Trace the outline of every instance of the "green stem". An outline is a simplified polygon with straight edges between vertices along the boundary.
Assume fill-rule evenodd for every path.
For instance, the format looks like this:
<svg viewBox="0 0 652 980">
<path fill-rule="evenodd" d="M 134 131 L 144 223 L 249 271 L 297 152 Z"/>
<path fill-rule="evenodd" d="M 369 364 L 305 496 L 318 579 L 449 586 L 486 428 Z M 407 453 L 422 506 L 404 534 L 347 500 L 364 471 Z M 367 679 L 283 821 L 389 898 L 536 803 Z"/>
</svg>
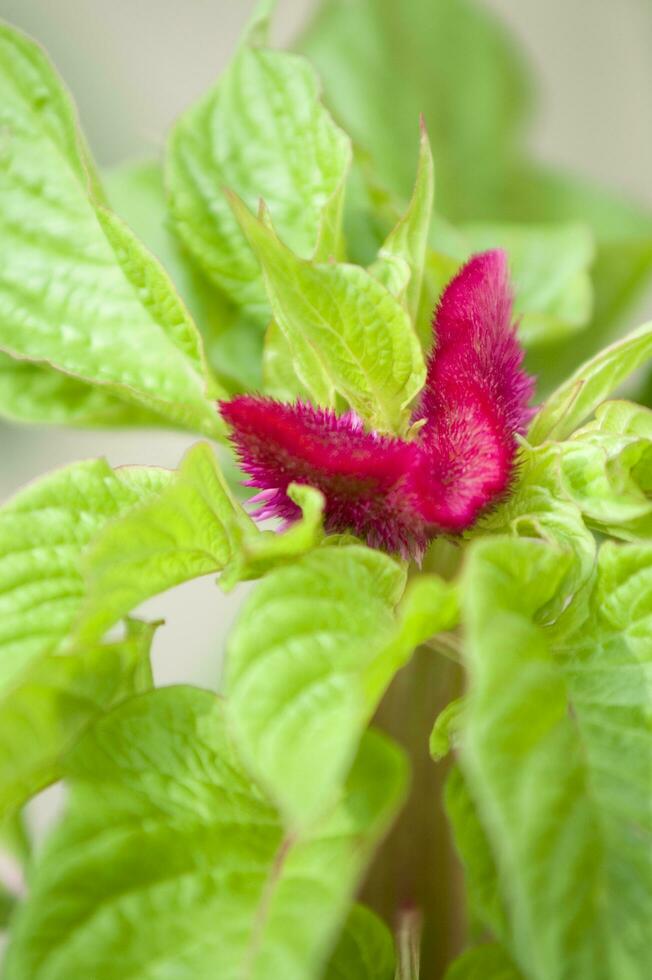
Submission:
<svg viewBox="0 0 652 980">
<path fill-rule="evenodd" d="M 377 855 L 361 897 L 398 930 L 399 937 L 407 922 L 421 922 L 421 977 L 430 980 L 443 976 L 447 965 L 463 946 L 465 931 L 464 903 L 461 870 L 454 852 L 442 802 L 443 786 L 450 763 L 446 760 L 434 764 L 428 752 L 429 735 L 436 715 L 462 690 L 462 670 L 457 663 L 423 647 L 416 651 L 412 661 L 395 677 L 378 710 L 374 722 L 403 746 L 409 756 L 412 768 L 411 790 L 405 807 L 397 823 Z M 417 975 L 406 975 L 411 980 L 417 980 Z"/>
</svg>

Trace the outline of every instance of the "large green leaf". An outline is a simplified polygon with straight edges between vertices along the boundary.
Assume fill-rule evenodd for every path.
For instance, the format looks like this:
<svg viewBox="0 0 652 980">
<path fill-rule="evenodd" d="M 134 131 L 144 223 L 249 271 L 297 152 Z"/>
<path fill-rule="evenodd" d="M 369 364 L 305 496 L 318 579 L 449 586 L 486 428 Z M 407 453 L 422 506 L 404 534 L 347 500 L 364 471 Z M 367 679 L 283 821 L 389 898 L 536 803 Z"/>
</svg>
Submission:
<svg viewBox="0 0 652 980">
<path fill-rule="evenodd" d="M 201 332 L 209 361 L 220 380 L 231 390 L 259 387 L 260 383 L 261 336 L 258 326 L 246 320 L 218 289 L 211 283 L 194 263 L 175 235 L 170 221 L 161 166 L 156 161 L 141 161 L 122 165 L 104 174 L 104 182 L 110 204 L 161 262 L 172 279 Z"/>
<path fill-rule="evenodd" d="M 321 538 L 322 495 L 311 488 L 290 486 L 289 493 L 302 510 L 303 518 L 282 534 L 259 530 L 232 495 L 220 470 L 214 451 L 207 444 L 199 443 L 188 452 L 161 492 L 112 522 L 97 535 L 84 555 L 86 596 L 75 629 L 77 639 L 86 643 L 98 640 L 107 629 L 146 599 L 190 579 L 224 570 L 227 589 L 242 579 L 258 577 L 276 564 L 281 564 L 311 549 Z"/>
<path fill-rule="evenodd" d="M 299 46 L 313 59 L 324 82 L 327 101 L 354 139 L 369 150 L 380 177 L 403 198 L 408 197 L 414 162 L 411 152 L 419 113 L 424 112 L 437 166 L 437 205 L 440 212 L 454 221 L 557 223 L 579 222 L 592 228 L 598 247 L 592 273 L 595 300 L 592 324 L 570 343 L 565 340 L 535 350 L 528 359 L 544 393 L 551 390 L 581 362 L 609 341 L 652 274 L 652 216 L 644 209 L 579 177 L 555 173 L 529 161 L 523 124 L 529 101 L 530 84 L 516 49 L 480 2 L 465 0 L 412 0 L 402 3 L 391 0 L 326 0 Z M 379 204 L 357 182 L 348 225 L 358 241 L 377 238 L 376 217 L 369 212 Z M 586 311 L 586 289 L 579 279 L 561 309 L 574 320 Z"/>
<path fill-rule="evenodd" d="M 71 794 L 68 813 L 47 844 L 31 880 L 30 895 L 17 918 L 5 968 L 6 980 L 69 980 L 73 977 L 118 980 L 130 976 L 151 980 L 174 976 L 176 980 L 271 980 L 317 980 L 343 919 L 360 875 L 379 836 L 385 831 L 403 795 L 406 775 L 404 759 L 383 737 L 370 732 L 365 738 L 349 778 L 333 810 L 303 836 L 288 835 L 274 807 L 246 775 L 229 741 L 221 702 L 208 692 L 187 688 L 168 688 L 132 699 L 98 722 L 70 756 L 66 768 Z"/>
<path fill-rule="evenodd" d="M 256 219 L 240 200 L 234 197 L 231 204 L 261 264 L 274 315 L 295 356 L 295 366 L 300 379 L 320 402 L 331 400 L 324 378 L 345 398 L 364 420 L 374 427 L 386 431 L 400 430 L 406 423 L 406 409 L 425 381 L 425 367 L 419 343 L 406 311 L 382 284 L 360 267 L 346 264 L 313 264 L 300 259 L 282 244 L 266 221 Z"/>
<path fill-rule="evenodd" d="M 563 381 L 579 363 L 589 358 L 616 335 L 617 329 L 629 324 L 626 319 L 636 300 L 649 282 L 652 271 L 652 216 L 638 204 L 619 197 L 605 188 L 594 186 L 584 178 L 554 173 L 528 164 L 508 175 L 508 186 L 503 200 L 495 205 L 502 220 L 541 222 L 580 222 L 591 227 L 596 243 L 596 257 L 592 269 L 594 312 L 589 328 L 576 336 L 571 344 L 562 342 L 529 356 L 530 367 L 539 377 L 541 390 L 548 392 Z"/>
<path fill-rule="evenodd" d="M 147 598 L 190 579 L 221 570 L 235 554 L 233 526 L 238 521 L 250 523 L 243 510 L 234 500 L 219 469 L 214 451 L 206 444 L 199 443 L 192 448 L 160 493 L 107 526 L 95 539 L 83 559 L 87 593 L 76 629 L 78 639 L 85 642 L 96 640 L 113 624 Z"/>
<path fill-rule="evenodd" d="M 581 366 L 554 392 L 549 396 L 533 420 L 528 433 L 528 439 L 534 445 L 552 439 L 563 439 L 572 433 L 596 408 L 605 399 L 638 368 L 648 363 L 652 357 L 652 324 L 645 324 L 605 349 Z"/>
<path fill-rule="evenodd" d="M 445 975 L 444 980 L 522 980 L 523 975 L 518 971 L 504 949 L 493 942 L 474 948 L 466 952 L 451 964 Z"/>
<path fill-rule="evenodd" d="M 472 220 L 484 216 L 479 207 L 499 192 L 528 99 L 528 85 L 515 50 L 510 47 L 501 30 L 485 10 L 465 0 L 412 0 L 400 4 L 392 0 L 325 0 L 300 46 L 316 65 L 324 84 L 327 101 L 353 138 L 371 152 L 377 172 L 392 190 L 407 198 L 413 177 L 416 154 L 412 150 L 420 112 L 425 116 L 437 166 L 438 198 L 448 216 Z"/>
<path fill-rule="evenodd" d="M 214 393 L 205 366 L 200 339 L 186 311 L 160 266 L 121 222 L 102 205 L 76 125 L 71 101 L 44 55 L 34 43 L 5 25 L 0 28 L 0 125 L 5 133 L 0 171 L 0 348 L 15 357 L 46 365 L 100 387 L 109 395 L 156 412 L 174 424 L 216 434 L 222 430 L 206 395 Z"/>
<path fill-rule="evenodd" d="M 108 394 L 103 388 L 93 386 L 42 364 L 17 359 L 0 352 L 0 415 L 12 420 L 40 424 L 46 423 L 91 426 L 121 426 L 126 425 L 159 426 L 165 424 L 165 420 L 160 416 Z"/>
<path fill-rule="evenodd" d="M 453 588 L 434 576 L 417 581 L 395 613 L 405 585 L 405 569 L 388 556 L 360 545 L 318 548 L 297 562 L 268 576 L 247 601 L 228 643 L 227 686 L 233 733 L 247 763 L 294 824 L 308 823 L 329 804 L 351 762 L 362 732 L 393 675 L 405 662 L 418 642 L 456 622 L 457 606 Z"/>
<path fill-rule="evenodd" d="M 363 905 L 354 905 L 324 975 L 324 980 L 395 980 L 395 963 L 394 942 L 391 934 L 384 922 Z"/>
<path fill-rule="evenodd" d="M 475 544 L 467 566 L 464 599 L 471 677 L 461 761 L 494 853 L 508 912 L 510 950 L 525 975 L 533 980 L 608 980 L 642 980 L 650 970 L 646 929 L 652 910 L 652 817 L 649 794 L 651 777 L 649 670 L 652 647 L 652 549 L 648 546 L 603 546 L 587 616 L 573 634 L 558 642 L 543 624 L 542 611 L 564 582 L 564 552 L 540 541 L 493 539 Z"/>
<path fill-rule="evenodd" d="M 628 540 L 652 537 L 652 411 L 629 402 L 605 402 L 597 409 L 595 420 L 576 432 L 570 439 L 557 445 L 563 488 L 566 493 L 580 509 L 586 522 L 603 533 Z"/>
<path fill-rule="evenodd" d="M 414 322 L 418 311 L 423 277 L 427 243 L 431 224 L 434 193 L 434 168 L 431 149 L 426 129 L 422 127 L 417 173 L 412 197 L 405 213 L 391 231 L 381 247 L 376 260 L 370 269 L 373 275 L 386 285 L 394 295 L 403 298 L 408 313 Z"/>
<path fill-rule="evenodd" d="M 85 591 L 80 562 L 81 553 L 108 522 L 159 491 L 169 477 L 168 472 L 154 468 L 126 467 L 113 471 L 103 459 L 77 464 L 48 476 L 22 491 L 0 509 L 0 685 L 9 680 L 34 658 L 56 649 L 66 636 L 79 613 Z"/>
<path fill-rule="evenodd" d="M 269 309 L 257 263 L 223 193 L 226 187 L 236 192 L 253 208 L 264 198 L 282 237 L 293 250 L 307 259 L 316 249 L 323 223 L 329 231 L 339 227 L 342 188 L 350 160 L 349 139 L 337 128 L 319 100 L 319 91 L 314 69 L 301 57 L 260 47 L 266 32 L 266 17 L 256 20 L 227 70 L 213 89 L 181 117 L 172 134 L 168 152 L 167 181 L 175 227 L 196 261 L 220 289 L 253 317 L 264 323 Z"/>
<path fill-rule="evenodd" d="M 60 777 L 63 757 L 88 726 L 100 715 L 130 695 L 151 687 L 151 673 L 148 656 L 153 630 L 144 624 L 131 623 L 128 637 L 114 644 L 79 650 L 64 656 L 47 654 L 31 663 L 3 691 L 0 700 L 0 817 L 20 806 L 32 795 Z"/>
<path fill-rule="evenodd" d="M 563 580 L 559 588 L 551 597 L 545 611 L 548 621 L 553 622 L 563 613 L 562 621 L 567 623 L 582 615 L 586 590 L 594 570 L 596 545 L 594 537 L 585 525 L 580 508 L 565 491 L 558 463 L 558 448 L 555 444 L 532 448 L 526 444 L 521 449 L 518 460 L 517 475 L 512 491 L 504 501 L 479 522 L 469 535 L 500 534 L 506 533 L 525 539 L 539 539 L 561 549 L 566 556 Z"/>
</svg>

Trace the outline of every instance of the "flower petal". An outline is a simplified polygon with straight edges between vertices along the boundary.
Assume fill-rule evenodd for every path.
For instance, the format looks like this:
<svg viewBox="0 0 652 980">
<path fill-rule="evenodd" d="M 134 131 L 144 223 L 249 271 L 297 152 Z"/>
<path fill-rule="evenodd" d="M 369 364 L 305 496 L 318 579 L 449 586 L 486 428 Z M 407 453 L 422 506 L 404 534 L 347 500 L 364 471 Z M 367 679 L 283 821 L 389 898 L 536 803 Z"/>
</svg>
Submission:
<svg viewBox="0 0 652 980">
<path fill-rule="evenodd" d="M 449 531 L 459 531 L 471 525 L 482 509 L 506 491 L 512 476 L 516 447 L 515 433 L 523 432 L 532 412 L 526 407 L 533 391 L 533 381 L 522 369 L 523 352 L 518 341 L 512 315 L 512 300 L 506 254 L 500 250 L 475 255 L 459 272 L 444 291 L 434 318 L 435 345 L 429 360 L 426 384 L 413 420 L 427 420 L 418 434 L 425 453 L 421 469 L 413 474 L 411 489 L 422 504 L 420 512 L 423 521 Z"/>
<path fill-rule="evenodd" d="M 339 416 L 327 409 L 316 408 L 304 402 L 288 405 L 266 398 L 245 395 L 220 404 L 221 414 L 232 430 L 232 437 L 243 468 L 249 476 L 249 484 L 264 490 L 264 506 L 259 516 L 275 515 L 289 522 L 299 516 L 299 510 L 285 492 L 291 482 L 306 483 L 321 490 L 325 497 L 325 527 L 328 532 L 352 531 L 373 546 L 409 554 L 423 549 L 426 539 L 412 501 L 406 498 L 402 488 L 410 471 L 417 463 L 420 453 L 419 445 L 365 431 L 360 420 L 352 411 Z"/>
<path fill-rule="evenodd" d="M 373 546 L 419 558 L 429 539 L 441 532 L 460 532 L 472 524 L 481 511 L 505 493 L 513 474 L 517 433 L 523 431 L 531 414 L 527 406 L 534 384 L 522 368 L 523 355 L 512 319 L 512 301 L 505 253 L 496 251 L 475 256 L 463 267 L 444 292 L 434 318 L 435 345 L 429 360 L 427 380 L 412 421 L 425 420 L 413 442 L 365 431 L 361 421 L 352 411 L 342 415 L 301 402 L 290 405 L 248 394 L 219 404 L 251 486 L 258 488 L 259 516 L 277 516 L 289 523 L 299 517 L 299 509 L 285 492 L 292 481 L 317 487 L 325 496 L 325 527 L 328 532 L 352 531 Z"/>
</svg>

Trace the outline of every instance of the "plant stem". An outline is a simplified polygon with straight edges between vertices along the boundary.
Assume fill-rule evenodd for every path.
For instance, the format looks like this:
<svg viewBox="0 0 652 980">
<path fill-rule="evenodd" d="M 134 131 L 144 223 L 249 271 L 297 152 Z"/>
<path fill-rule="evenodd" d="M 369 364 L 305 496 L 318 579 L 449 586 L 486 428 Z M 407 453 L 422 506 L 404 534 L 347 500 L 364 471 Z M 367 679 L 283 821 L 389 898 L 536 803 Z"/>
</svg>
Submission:
<svg viewBox="0 0 652 980">
<path fill-rule="evenodd" d="M 446 966 L 462 947 L 466 929 L 461 869 L 454 852 L 442 802 L 443 785 L 450 764 L 447 759 L 435 764 L 429 756 L 428 740 L 435 717 L 462 689 L 462 671 L 458 664 L 441 656 L 424 646 L 416 651 L 412 661 L 397 675 L 379 707 L 374 722 L 401 744 L 408 754 L 412 768 L 412 783 L 407 803 L 397 823 L 378 853 L 363 890 L 362 898 L 398 930 L 399 937 L 407 922 L 421 922 L 422 936 L 420 977 L 424 980 L 435 980 L 444 974 Z M 407 980 L 417 980 L 418 975 L 405 974 Z"/>
</svg>

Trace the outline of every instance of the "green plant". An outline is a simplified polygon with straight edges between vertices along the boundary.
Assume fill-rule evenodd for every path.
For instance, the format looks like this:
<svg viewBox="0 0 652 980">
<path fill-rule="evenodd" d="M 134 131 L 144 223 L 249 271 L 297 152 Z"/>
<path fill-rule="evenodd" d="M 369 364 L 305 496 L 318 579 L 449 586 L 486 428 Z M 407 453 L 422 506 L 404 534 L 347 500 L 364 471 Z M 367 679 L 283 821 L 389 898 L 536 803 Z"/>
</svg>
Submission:
<svg viewBox="0 0 652 980">
<path fill-rule="evenodd" d="M 652 219 L 579 182 L 543 173 L 521 150 L 517 129 L 527 100 L 521 67 L 496 26 L 464 1 L 328 0 L 301 45 L 322 71 L 327 102 L 356 142 L 329 115 L 308 60 L 266 47 L 269 4 L 261 5 L 224 76 L 173 129 L 164 164 L 131 165 L 100 180 L 78 128 L 70 98 L 40 48 L 7 25 L 0 29 L 0 409 L 10 419 L 80 425 L 176 427 L 213 440 L 226 460 L 231 425 L 250 476 L 268 495 L 287 474 L 275 506 L 290 526 L 269 531 L 251 520 L 209 442 L 196 443 L 173 473 L 145 466 L 112 469 L 102 460 L 78 463 L 28 486 L 0 510 L 0 843 L 6 861 L 27 869 L 28 893 L 21 901 L 9 879 L 0 906 L 9 928 L 6 980 L 122 979 L 409 980 L 444 974 L 450 980 L 643 980 L 650 970 L 646 927 L 652 908 L 652 831 L 649 667 L 652 654 L 652 412 L 642 404 L 610 397 L 652 355 L 652 325 L 634 330 L 595 354 L 652 266 Z M 156 627 L 132 617 L 142 601 L 192 577 L 218 573 L 221 588 L 259 578 L 228 641 L 223 694 L 185 686 L 154 689 L 148 656 Z M 538 373 L 540 403 L 523 436 L 529 390 L 505 309 L 508 288 L 494 250 L 488 306 L 470 305 L 482 328 L 442 368 L 447 283 L 470 297 L 468 257 L 488 249 L 507 251 L 527 368 Z M 58 779 L 69 787 L 67 809 L 42 850 L 32 856 L 20 814 L 27 800 Z M 427 493 L 387 498 L 372 481 L 390 472 L 392 493 L 424 465 L 452 473 L 463 449 L 465 470 L 436 493 L 450 504 L 434 522 Z M 224 405 L 262 405 L 265 425 L 273 398 L 301 407 L 276 409 L 296 427 L 286 444 L 240 422 Z M 442 797 L 465 875 L 468 949 L 459 958 L 459 876 L 441 813 Z M 499 462 L 498 475 L 475 486 L 480 455 Z M 347 450 L 360 444 L 356 465 L 343 481 Z M 434 355 L 430 356 L 432 310 L 440 302 Z M 473 357 L 497 371 L 487 387 Z M 431 141 L 441 183 L 434 204 Z M 387 514 L 396 516 L 401 533 L 386 534 Z M 459 296 L 450 322 L 465 323 Z M 463 431 L 447 457 L 448 434 Z M 277 483 L 257 482 L 267 466 Z M 415 500 L 424 510 L 414 535 Z M 382 108 L 394 105 L 395 129 Z"/>
</svg>

